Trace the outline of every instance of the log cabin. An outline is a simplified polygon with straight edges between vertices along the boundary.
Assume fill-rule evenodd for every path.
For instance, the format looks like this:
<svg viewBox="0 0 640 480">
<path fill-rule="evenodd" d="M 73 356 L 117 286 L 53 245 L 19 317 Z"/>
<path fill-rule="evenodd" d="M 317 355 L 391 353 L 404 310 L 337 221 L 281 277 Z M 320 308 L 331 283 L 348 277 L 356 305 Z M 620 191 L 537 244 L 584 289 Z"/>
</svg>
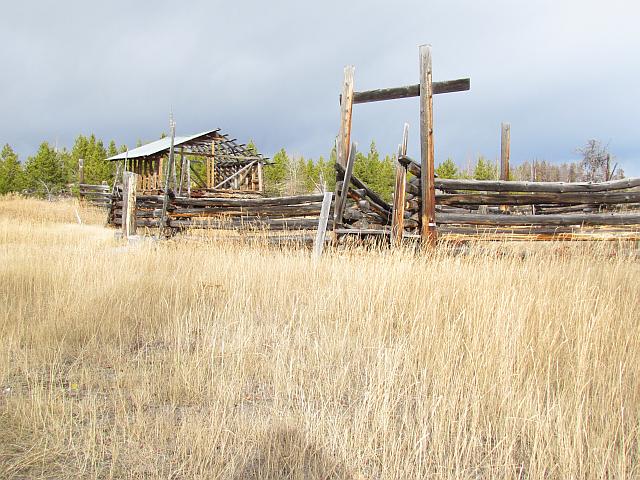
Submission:
<svg viewBox="0 0 640 480">
<path fill-rule="evenodd" d="M 260 194 L 264 193 L 263 168 L 268 160 L 255 150 L 244 145 L 215 129 L 187 136 L 175 136 L 174 141 L 175 168 L 169 181 L 172 190 L 180 196 L 214 196 L 219 193 L 247 193 Z M 150 195 L 162 193 L 166 182 L 165 178 L 171 146 L 171 137 L 165 137 L 108 158 L 107 161 L 119 161 L 124 163 L 124 170 L 138 174 L 137 189 L 139 193 Z"/>
</svg>

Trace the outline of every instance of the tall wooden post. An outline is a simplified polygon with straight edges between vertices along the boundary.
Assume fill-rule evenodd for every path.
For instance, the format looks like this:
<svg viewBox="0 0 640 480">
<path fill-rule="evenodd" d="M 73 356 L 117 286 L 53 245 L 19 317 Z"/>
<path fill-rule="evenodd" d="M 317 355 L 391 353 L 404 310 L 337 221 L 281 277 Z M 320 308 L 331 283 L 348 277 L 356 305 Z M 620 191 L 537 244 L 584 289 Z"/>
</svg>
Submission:
<svg viewBox="0 0 640 480">
<path fill-rule="evenodd" d="M 340 124 L 338 138 L 336 144 L 336 152 L 338 165 L 342 166 L 345 173 L 351 146 L 351 133 L 353 104 L 355 67 L 350 65 L 344 68 L 344 79 L 340 105 Z M 338 206 L 342 202 L 341 193 L 338 187 L 344 180 L 344 173 L 338 171 L 336 175 L 336 193 L 333 205 Z M 334 229 L 337 224 L 334 211 Z"/>
<path fill-rule="evenodd" d="M 421 192 L 422 196 L 421 219 L 421 241 L 428 246 L 435 246 L 437 238 L 435 211 L 435 181 L 433 125 L 433 101 L 431 45 L 423 45 L 419 47 L 420 59 L 420 121 L 421 153 Z"/>
<path fill-rule="evenodd" d="M 393 204 L 392 229 L 391 243 L 395 246 L 400 246 L 402 242 L 404 234 L 404 218 L 406 195 L 406 167 L 397 160 L 395 167 L 396 173 Z M 407 155 L 408 134 L 409 126 L 406 122 L 403 131 L 402 143 L 400 145 L 398 151 L 398 157 Z"/>
<path fill-rule="evenodd" d="M 136 234 L 136 204 L 137 175 L 132 172 L 123 172 L 123 181 L 124 187 L 122 217 L 122 229 L 124 238 L 128 238 Z"/>
<path fill-rule="evenodd" d="M 510 170 L 509 164 L 510 156 L 510 123 L 501 123 L 501 150 L 500 173 L 500 179 L 505 181 L 509 180 Z"/>
</svg>

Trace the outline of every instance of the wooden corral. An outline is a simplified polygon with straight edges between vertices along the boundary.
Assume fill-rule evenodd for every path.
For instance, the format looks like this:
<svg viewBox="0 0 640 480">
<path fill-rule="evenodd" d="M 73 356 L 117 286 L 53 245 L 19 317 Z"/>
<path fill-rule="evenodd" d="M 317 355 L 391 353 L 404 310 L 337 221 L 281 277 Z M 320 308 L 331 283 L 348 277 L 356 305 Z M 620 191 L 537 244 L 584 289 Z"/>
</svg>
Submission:
<svg viewBox="0 0 640 480">
<path fill-rule="evenodd" d="M 318 241 L 324 242 L 324 231 L 327 227 L 334 232 L 329 238 L 339 242 L 344 237 L 379 237 L 398 247 L 410 239 L 420 241 L 424 246 L 433 247 L 441 234 L 454 239 L 470 238 L 528 240 L 637 239 L 640 226 L 640 178 L 592 183 L 530 182 L 509 182 L 510 124 L 502 124 L 500 179 L 487 181 L 437 179 L 434 167 L 433 95 L 470 90 L 470 79 L 432 82 L 431 46 L 421 46 L 419 52 L 420 79 L 416 85 L 359 92 L 354 90 L 354 66 L 346 67 L 340 103 L 340 125 L 337 139 L 336 192 L 270 198 L 264 197 L 263 169 L 267 159 L 215 130 L 186 137 L 175 137 L 175 124 L 170 136 L 110 158 L 121 163 L 118 177 L 127 181 L 113 186 L 110 198 L 110 223 L 122 227 L 128 235 L 138 227 L 158 228 L 165 236 L 186 228 L 294 230 L 318 230 Z M 354 175 L 356 149 L 350 138 L 354 104 L 389 100 L 408 97 L 420 97 L 420 162 L 408 156 L 409 125 L 405 124 L 397 156 L 394 197 L 391 204 Z"/>
<path fill-rule="evenodd" d="M 537 240 L 556 239 L 584 239 L 593 233 L 592 238 L 603 239 L 604 228 L 615 234 L 637 232 L 640 227 L 640 178 L 593 183 L 509 182 L 510 138 L 510 125 L 505 123 L 501 130 L 500 181 L 450 180 L 437 178 L 434 167 L 433 95 L 470 90 L 470 79 L 463 79 L 433 83 L 432 72 L 431 46 L 424 45 L 419 48 L 419 83 L 415 85 L 359 92 L 354 91 L 354 67 L 346 66 L 340 104 L 341 117 L 337 145 L 337 177 L 334 231 L 336 235 L 389 236 L 393 245 L 400 245 L 404 239 L 419 238 L 424 245 L 434 246 L 439 233 L 474 236 L 485 234 L 495 240 L 500 235 L 504 238 Z M 393 203 L 388 203 L 352 174 L 356 151 L 350 139 L 354 104 L 389 100 L 408 97 L 420 97 L 420 161 L 414 161 L 407 154 L 408 124 L 404 129 L 396 164 L 396 178 Z M 597 227 L 598 231 L 585 233 L 585 227 Z"/>
</svg>

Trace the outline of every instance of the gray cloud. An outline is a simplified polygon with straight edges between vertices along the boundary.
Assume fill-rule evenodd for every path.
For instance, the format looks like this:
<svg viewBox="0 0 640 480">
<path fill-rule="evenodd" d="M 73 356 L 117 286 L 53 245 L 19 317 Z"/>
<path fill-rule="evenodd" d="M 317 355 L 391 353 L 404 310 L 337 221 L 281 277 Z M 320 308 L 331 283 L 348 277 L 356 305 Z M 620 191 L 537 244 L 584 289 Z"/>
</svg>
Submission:
<svg viewBox="0 0 640 480">
<path fill-rule="evenodd" d="M 131 145 L 140 139 L 155 139 L 167 126 L 169 109 L 173 110 L 180 135 L 218 126 L 244 141 L 252 138 L 268 154 L 282 147 L 307 156 L 327 155 L 338 129 L 338 102 L 343 66 L 356 65 L 356 90 L 417 83 L 419 43 L 433 44 L 435 80 L 471 76 L 472 91 L 435 98 L 436 159 L 451 157 L 461 164 L 481 153 L 493 159 L 498 156 L 500 121 L 512 123 L 512 157 L 514 162 L 537 158 L 560 162 L 576 158 L 575 148 L 593 137 L 606 142 L 628 173 L 640 175 L 638 136 L 640 117 L 640 87 L 636 81 L 640 68 L 636 59 L 640 44 L 636 25 L 640 7 L 629 1 L 514 1 L 324 2 L 128 2 L 118 0 L 95 5 L 80 1 L 4 3 L 0 17 L 0 62 L 4 71 L 0 78 L 0 142 L 13 144 L 23 156 L 34 152 L 42 139 L 70 145 L 78 133 L 91 133 Z M 374 138 L 382 152 L 394 152 L 406 120 L 412 125 L 410 153 L 418 158 L 418 108 L 416 99 L 355 106 L 353 136 L 364 150 Z"/>
</svg>

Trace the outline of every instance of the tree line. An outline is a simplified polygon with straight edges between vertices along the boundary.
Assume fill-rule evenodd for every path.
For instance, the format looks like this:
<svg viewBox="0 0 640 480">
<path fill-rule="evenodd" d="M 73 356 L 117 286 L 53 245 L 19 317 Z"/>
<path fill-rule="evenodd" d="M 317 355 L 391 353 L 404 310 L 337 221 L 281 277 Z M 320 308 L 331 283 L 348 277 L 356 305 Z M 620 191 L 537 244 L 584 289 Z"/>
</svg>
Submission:
<svg viewBox="0 0 640 480">
<path fill-rule="evenodd" d="M 43 142 L 36 153 L 22 162 L 8 143 L 0 151 L 0 194 L 19 192 L 43 196 L 71 192 L 78 179 L 78 159 L 84 159 L 84 181 L 88 184 L 112 183 L 115 175 L 115 162 L 109 162 L 105 159 L 127 150 L 125 145 L 118 147 L 113 139 L 107 144 L 92 134 L 88 136 L 78 135 L 71 150 L 64 149 L 59 150 L 47 142 Z M 308 158 L 298 155 L 291 155 L 283 148 L 276 153 L 264 171 L 266 193 L 270 195 L 290 195 L 335 188 L 335 172 L 336 152 L 334 148 L 327 157 L 321 156 L 317 159 Z M 583 156 L 581 161 L 558 164 L 545 161 L 525 161 L 511 169 L 510 179 L 524 181 L 599 181 L 624 178 L 624 171 L 615 165 L 606 145 L 591 139 L 586 145 L 577 151 Z M 387 200 L 391 200 L 394 188 L 396 155 L 380 155 L 373 140 L 366 152 L 357 152 L 354 167 L 354 175 Z M 442 178 L 464 178 L 487 180 L 499 178 L 498 162 L 480 156 L 473 162 L 461 167 L 449 157 L 437 165 L 436 174 Z M 249 148 L 256 148 L 250 141 Z"/>
<path fill-rule="evenodd" d="M 112 183 L 115 172 L 115 165 L 105 159 L 111 156 L 127 150 L 125 146 L 118 148 L 112 139 L 105 148 L 104 142 L 92 134 L 88 136 L 80 135 L 76 138 L 73 146 L 69 151 L 65 148 L 59 150 L 48 142 L 42 142 L 34 155 L 27 158 L 25 162 L 21 162 L 11 146 L 6 143 L 0 153 L 0 194 L 19 192 L 40 195 L 52 195 L 70 192 L 70 186 L 78 182 L 78 159 L 84 159 L 84 182 L 90 184 L 99 184 L 104 181 Z"/>
</svg>

